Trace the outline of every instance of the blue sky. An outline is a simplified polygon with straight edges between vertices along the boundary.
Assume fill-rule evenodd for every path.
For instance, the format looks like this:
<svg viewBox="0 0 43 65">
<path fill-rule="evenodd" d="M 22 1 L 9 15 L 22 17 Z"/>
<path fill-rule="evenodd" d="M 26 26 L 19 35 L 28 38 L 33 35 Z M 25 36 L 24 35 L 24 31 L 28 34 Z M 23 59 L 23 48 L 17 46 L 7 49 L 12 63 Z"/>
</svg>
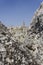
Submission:
<svg viewBox="0 0 43 65">
<path fill-rule="evenodd" d="M 40 4 L 43 0 L 0 0 L 0 21 L 1 21 L 7 26 L 13 26 L 22 25 L 23 20 L 26 24 L 27 25 L 29 25 L 34 14 L 34 13 L 39 6 Z"/>
</svg>

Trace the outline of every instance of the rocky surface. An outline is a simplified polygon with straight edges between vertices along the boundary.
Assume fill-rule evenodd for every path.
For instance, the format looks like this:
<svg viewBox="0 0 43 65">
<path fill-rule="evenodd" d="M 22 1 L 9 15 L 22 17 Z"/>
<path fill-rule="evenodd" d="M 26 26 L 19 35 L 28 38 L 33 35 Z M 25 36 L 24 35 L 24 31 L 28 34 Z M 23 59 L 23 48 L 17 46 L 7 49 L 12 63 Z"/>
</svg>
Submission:
<svg viewBox="0 0 43 65">
<path fill-rule="evenodd" d="M 35 13 L 32 19 L 32 21 L 29 28 L 27 30 L 26 32 L 27 33 L 25 37 L 23 42 L 19 41 L 13 37 L 13 34 L 11 34 L 11 32 L 8 30 L 8 28 L 0 22 L 0 65 L 43 65 L 43 3 L 42 2 L 38 10 Z M 20 30 L 21 31 L 21 30 Z M 21 32 L 20 32 L 21 33 Z M 24 34 L 24 33 L 23 34 Z"/>
<path fill-rule="evenodd" d="M 27 36 L 27 32 L 28 26 L 27 28 L 24 21 L 23 24 L 21 26 L 13 27 L 15 26 L 8 27 L 9 32 L 11 33 L 14 38 L 15 39 L 21 42 L 23 42 L 26 36 Z"/>
</svg>

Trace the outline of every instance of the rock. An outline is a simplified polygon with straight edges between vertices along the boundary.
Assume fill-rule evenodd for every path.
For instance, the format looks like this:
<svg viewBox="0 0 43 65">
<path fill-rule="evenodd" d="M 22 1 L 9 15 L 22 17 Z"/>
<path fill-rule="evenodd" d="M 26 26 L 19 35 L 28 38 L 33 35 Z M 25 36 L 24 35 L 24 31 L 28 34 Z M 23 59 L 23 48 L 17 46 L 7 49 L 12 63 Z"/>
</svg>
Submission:
<svg viewBox="0 0 43 65">
<path fill-rule="evenodd" d="M 35 34 L 40 33 L 43 31 L 43 4 L 42 2 L 39 8 L 35 13 L 35 14 L 32 19 L 32 22 L 30 26 L 31 26 L 31 31 L 32 29 L 33 33 L 37 33 Z"/>
<path fill-rule="evenodd" d="M 27 34 L 27 28 L 24 24 L 24 22 L 22 26 L 14 27 L 8 27 L 9 31 L 12 35 L 13 38 L 21 42 L 23 42 Z"/>
<path fill-rule="evenodd" d="M 32 65 L 43 65 L 43 4 L 42 2 L 39 8 L 35 13 L 35 14 L 32 19 L 32 21 L 28 30 L 28 34 L 26 38 L 25 39 L 23 46 L 23 49 L 22 47 L 21 45 L 22 51 L 24 48 L 26 52 L 28 49 L 28 53 L 29 53 L 31 57 L 32 63 L 29 64 Z M 28 55 L 28 57 L 29 57 L 29 56 Z M 29 60 L 29 59 L 28 58 L 28 60 Z"/>
</svg>

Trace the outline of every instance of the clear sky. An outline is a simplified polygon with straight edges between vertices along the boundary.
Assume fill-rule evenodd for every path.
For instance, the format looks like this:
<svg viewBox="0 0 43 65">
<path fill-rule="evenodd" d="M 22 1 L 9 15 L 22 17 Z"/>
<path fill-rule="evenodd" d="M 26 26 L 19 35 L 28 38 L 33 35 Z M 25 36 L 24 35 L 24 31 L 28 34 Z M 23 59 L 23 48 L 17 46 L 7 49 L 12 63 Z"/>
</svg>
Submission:
<svg viewBox="0 0 43 65">
<path fill-rule="evenodd" d="M 0 21 L 2 21 L 5 25 L 9 26 L 7 25 L 11 26 L 14 25 L 12 26 L 22 25 L 22 22 L 25 21 L 26 25 L 29 25 L 31 21 L 32 17 L 33 16 L 36 9 L 38 8 L 40 4 L 43 0 L 0 0 Z"/>
</svg>

